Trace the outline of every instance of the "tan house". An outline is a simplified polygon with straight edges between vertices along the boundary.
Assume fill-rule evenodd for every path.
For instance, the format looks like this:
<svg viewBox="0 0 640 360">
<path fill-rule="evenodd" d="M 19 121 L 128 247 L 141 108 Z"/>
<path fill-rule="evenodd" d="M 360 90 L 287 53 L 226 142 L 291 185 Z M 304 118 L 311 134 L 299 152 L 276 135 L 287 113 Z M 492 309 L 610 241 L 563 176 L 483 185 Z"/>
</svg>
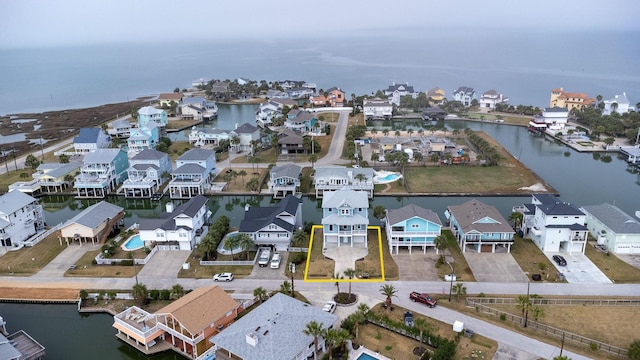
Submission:
<svg viewBox="0 0 640 360">
<path fill-rule="evenodd" d="M 562 88 L 555 88 L 551 91 L 550 104 L 550 108 L 556 107 L 565 108 L 570 111 L 574 109 L 581 110 L 587 107 L 591 106 L 595 104 L 595 98 L 590 98 L 584 93 L 565 92 Z"/>
<path fill-rule="evenodd" d="M 171 107 L 171 102 L 173 101 L 176 105 L 180 103 L 183 98 L 183 94 L 181 93 L 161 93 L 158 97 L 159 104 L 162 109 L 165 105 L 167 107 Z"/>
<path fill-rule="evenodd" d="M 441 104 L 444 102 L 445 98 L 445 91 L 439 87 L 435 87 L 435 88 L 428 90 L 426 94 L 428 100 L 429 99 L 430 106 Z"/>
<path fill-rule="evenodd" d="M 61 237 L 65 239 L 68 245 L 72 241 L 87 242 L 91 241 L 92 244 L 101 243 L 105 241 L 111 233 L 119 227 L 123 227 L 124 210 L 123 208 L 104 201 L 102 201 L 89 207 L 62 225 L 60 232 Z"/>
<path fill-rule="evenodd" d="M 345 92 L 337 87 L 332 87 L 323 93 L 316 96 L 310 97 L 310 102 L 315 106 L 343 107 L 345 100 Z"/>
<path fill-rule="evenodd" d="M 204 286 L 196 289 L 170 304 L 152 314 L 135 306 L 129 308 L 114 316 L 114 322 L 113 327 L 118 330 L 116 336 L 135 348 L 146 354 L 153 354 L 171 349 L 180 354 L 190 359 L 195 359 L 202 356 L 209 351 L 213 352 L 213 344 L 209 340 L 235 320 L 239 313 L 243 310 L 243 306 L 236 301 L 221 288 L 217 286 Z"/>
</svg>

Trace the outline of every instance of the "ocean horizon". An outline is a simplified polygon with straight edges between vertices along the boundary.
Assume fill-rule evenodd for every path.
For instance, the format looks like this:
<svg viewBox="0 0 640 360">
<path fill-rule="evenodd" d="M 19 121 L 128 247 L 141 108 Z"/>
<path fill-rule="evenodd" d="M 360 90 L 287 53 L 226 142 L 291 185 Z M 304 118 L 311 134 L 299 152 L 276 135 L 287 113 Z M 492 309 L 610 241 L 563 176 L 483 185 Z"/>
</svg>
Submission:
<svg viewBox="0 0 640 360">
<path fill-rule="evenodd" d="M 175 87 L 188 88 L 193 80 L 200 78 L 229 79 L 246 78 L 271 81 L 288 79 L 314 82 L 320 88 L 341 87 L 349 96 L 373 93 L 395 83 L 407 83 L 423 93 L 434 87 L 444 88 L 447 98 L 460 86 L 474 87 L 478 96 L 491 88 L 507 96 L 510 103 L 547 107 L 551 88 L 562 87 L 567 91 L 587 93 L 591 98 L 601 94 L 605 100 L 625 91 L 633 105 L 640 100 L 640 75 L 636 72 L 640 48 L 634 42 L 640 35 L 640 31 L 527 31 L 461 31 L 421 33 L 414 29 L 385 34 L 357 35 L 325 39 L 291 39 L 182 42 L 178 43 L 104 44 L 44 48 L 0 49 L 0 68 L 4 85 L 0 89 L 0 111 L 1 115 L 80 108 L 125 101 L 172 91 Z"/>
</svg>

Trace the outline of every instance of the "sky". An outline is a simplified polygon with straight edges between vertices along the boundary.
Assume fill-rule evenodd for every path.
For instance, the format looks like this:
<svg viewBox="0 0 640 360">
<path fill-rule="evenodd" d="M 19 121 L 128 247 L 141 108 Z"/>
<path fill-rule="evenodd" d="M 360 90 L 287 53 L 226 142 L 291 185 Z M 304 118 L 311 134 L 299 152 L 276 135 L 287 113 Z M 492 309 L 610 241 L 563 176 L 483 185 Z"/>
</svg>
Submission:
<svg viewBox="0 0 640 360">
<path fill-rule="evenodd" d="M 377 34 L 395 29 L 412 29 L 418 32 L 438 28 L 453 28 L 461 30 L 484 28 L 511 30 L 588 30 L 639 30 L 640 24 L 635 18 L 640 9 L 640 0 L 482 0 L 433 1 L 421 0 L 394 1 L 382 0 L 349 0 L 342 2 L 305 2 L 297 0 L 247 1 L 205 0 L 8 0 L 0 2 L 0 48 L 36 47 L 128 42 L 198 40 L 253 39 L 264 37 L 303 37 Z"/>
</svg>

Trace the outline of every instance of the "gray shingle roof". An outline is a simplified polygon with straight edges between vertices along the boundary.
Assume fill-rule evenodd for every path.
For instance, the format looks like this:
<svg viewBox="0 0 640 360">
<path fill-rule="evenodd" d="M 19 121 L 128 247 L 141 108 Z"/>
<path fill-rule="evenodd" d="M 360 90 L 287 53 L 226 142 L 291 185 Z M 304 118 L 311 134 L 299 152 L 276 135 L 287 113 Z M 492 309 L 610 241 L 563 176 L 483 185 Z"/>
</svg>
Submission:
<svg viewBox="0 0 640 360">
<path fill-rule="evenodd" d="M 37 202 L 36 199 L 20 191 L 14 190 L 0 196 L 0 214 L 6 214 L 8 215 L 13 213 L 32 203 Z"/>
<path fill-rule="evenodd" d="M 300 166 L 293 164 L 285 164 L 287 165 L 276 166 L 271 169 L 271 173 L 274 179 L 275 178 L 288 177 L 296 179 L 299 178 L 300 174 L 302 168 Z"/>
<path fill-rule="evenodd" d="M 232 324 L 222 332 L 211 338 L 211 342 L 216 344 L 220 348 L 229 351 L 244 360 L 284 360 L 295 359 L 300 352 L 308 350 L 314 338 L 303 333 L 307 323 L 315 321 L 325 328 L 332 327 L 339 317 L 334 315 L 283 294 L 277 293 L 268 300 Z M 254 346 L 247 343 L 247 337 L 251 333 L 258 344 Z"/>
<path fill-rule="evenodd" d="M 178 228 L 175 222 L 175 217 L 183 214 L 188 216 L 194 218 L 199 210 L 207 203 L 208 199 L 206 196 L 198 195 L 189 200 L 189 201 L 177 207 L 170 213 L 163 213 L 160 218 L 144 218 L 140 219 L 139 230 L 153 230 L 157 229 L 170 230 L 174 230 Z"/>
<path fill-rule="evenodd" d="M 74 144 L 78 144 L 95 143 L 98 139 L 99 134 L 102 130 L 98 128 L 81 128 L 78 136 L 74 138 L 73 142 Z"/>
<path fill-rule="evenodd" d="M 77 223 L 92 229 L 103 223 L 106 220 L 115 218 L 118 214 L 124 210 L 123 208 L 104 201 L 102 201 L 87 208 L 70 220 L 70 223 Z"/>
<path fill-rule="evenodd" d="M 159 160 L 168 156 L 167 154 L 156 150 L 150 149 L 145 149 L 140 152 L 131 158 L 131 160 Z"/>
<path fill-rule="evenodd" d="M 88 153 L 84 156 L 83 163 L 91 163 L 106 164 L 110 163 L 118 156 L 121 151 L 120 149 L 97 149 L 93 151 Z"/>
<path fill-rule="evenodd" d="M 250 134 L 258 130 L 258 128 L 248 123 L 245 123 L 243 124 L 234 130 L 235 133 L 240 134 L 245 133 Z"/>
<path fill-rule="evenodd" d="M 213 156 L 215 156 L 215 151 L 211 150 L 199 148 L 195 148 L 186 152 L 176 160 L 181 161 L 203 161 L 208 159 Z"/>
<path fill-rule="evenodd" d="M 390 224 L 395 224 L 415 217 L 419 217 L 426 220 L 442 226 L 442 224 L 437 214 L 429 209 L 425 209 L 419 206 L 412 204 L 400 208 L 388 211 L 387 218 Z"/>
<path fill-rule="evenodd" d="M 335 191 L 325 191 L 323 195 L 322 208 L 337 208 L 344 204 L 348 204 L 352 208 L 368 208 L 369 206 L 368 197 L 367 192 L 363 191 L 347 190 L 339 190 Z"/>
<path fill-rule="evenodd" d="M 278 203 L 278 205 L 271 207 L 251 207 L 245 212 L 244 219 L 240 222 L 239 231 L 242 232 L 251 233 L 262 229 L 270 224 L 274 224 L 286 230 L 293 232 L 295 225 L 286 222 L 278 218 L 278 215 L 285 213 L 295 216 L 301 199 L 291 195 L 290 194 Z"/>
<path fill-rule="evenodd" d="M 205 168 L 199 165 L 195 164 L 186 164 L 179 167 L 170 173 L 173 175 L 184 174 L 203 174 L 206 170 Z"/>
<path fill-rule="evenodd" d="M 640 234 L 640 222 L 636 219 L 626 213 L 616 206 L 606 203 L 599 205 L 583 206 L 582 209 L 601 222 L 617 234 Z"/>
<path fill-rule="evenodd" d="M 473 230 L 483 233 L 488 232 L 514 232 L 513 228 L 508 223 L 495 207 L 487 205 L 475 199 L 472 199 L 460 205 L 452 206 L 448 206 L 449 212 L 454 216 L 463 232 L 467 233 Z M 498 223 L 491 223 L 477 222 L 480 220 L 484 219 L 489 218 L 494 220 Z"/>
<path fill-rule="evenodd" d="M 49 170 L 45 175 L 50 176 L 56 178 L 66 175 L 78 169 L 82 164 L 75 162 L 69 162 L 71 163 L 63 164 L 53 164 L 58 166 L 48 168 L 52 170 Z M 40 167 L 38 167 L 38 170 L 40 170 Z"/>
</svg>

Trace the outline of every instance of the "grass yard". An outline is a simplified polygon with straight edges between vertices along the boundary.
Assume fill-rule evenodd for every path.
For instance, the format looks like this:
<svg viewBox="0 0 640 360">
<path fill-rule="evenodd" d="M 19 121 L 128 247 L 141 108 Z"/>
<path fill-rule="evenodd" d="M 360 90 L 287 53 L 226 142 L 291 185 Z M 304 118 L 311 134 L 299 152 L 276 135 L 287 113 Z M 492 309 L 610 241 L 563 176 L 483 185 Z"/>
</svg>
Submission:
<svg viewBox="0 0 640 360">
<path fill-rule="evenodd" d="M 454 267 L 457 279 L 455 281 L 476 281 L 476 280 L 470 268 L 457 243 L 455 238 L 450 230 L 443 230 L 442 235 L 446 237 L 447 248 L 454 261 Z M 439 265 L 436 262 L 436 266 L 439 279 L 443 279 L 445 274 L 451 274 L 451 268 L 447 263 Z"/>
<path fill-rule="evenodd" d="M 313 168 L 309 167 L 306 167 L 302 168 L 302 175 L 300 178 L 301 183 L 300 187 L 300 191 L 304 194 L 305 193 L 313 193 L 314 190 L 313 185 L 313 180 L 312 175 L 313 175 L 315 171 Z"/>
<path fill-rule="evenodd" d="M 180 129 L 189 128 L 197 124 L 199 124 L 203 122 L 199 120 L 186 120 L 177 118 L 174 120 L 175 119 L 170 119 L 166 127 L 168 130 L 173 129 Z"/>
<path fill-rule="evenodd" d="M 123 278 L 134 277 L 136 268 L 139 273 L 143 266 L 143 265 L 130 266 L 116 265 L 94 265 L 93 261 L 100 251 L 99 249 L 97 250 L 87 251 L 75 264 L 77 269 L 73 270 L 68 270 L 65 272 L 65 276 L 74 277 L 113 277 Z"/>
<path fill-rule="evenodd" d="M 369 278 L 382 278 L 381 269 L 380 248 L 378 238 L 378 231 L 369 229 L 368 232 L 368 254 L 364 259 L 356 261 L 356 271 L 360 273 L 365 272 L 369 274 Z M 397 265 L 390 255 L 385 233 L 381 231 L 382 241 L 382 249 L 385 272 L 385 280 L 399 280 L 399 273 Z"/>
<path fill-rule="evenodd" d="M 316 228 L 314 232 L 313 244 L 311 248 L 311 253 L 308 260 L 309 264 L 307 272 L 307 279 L 330 279 L 334 277 L 335 265 L 335 261 L 327 258 L 326 259 L 322 252 L 323 240 L 323 232 L 321 228 Z"/>
<path fill-rule="evenodd" d="M 640 282 L 640 269 L 636 268 L 621 260 L 612 253 L 610 252 L 608 256 L 594 248 L 595 241 L 589 241 L 586 247 L 586 256 L 611 280 L 617 283 L 635 283 Z"/>
<path fill-rule="evenodd" d="M 168 153 L 172 162 L 175 162 L 177 158 L 189 150 L 194 148 L 193 144 L 191 144 L 187 141 L 178 141 L 174 142 L 169 146 Z"/>
<path fill-rule="evenodd" d="M 67 247 L 65 243 L 61 246 L 56 233 L 53 233 L 33 247 L 25 247 L 19 250 L 13 251 L 9 251 L 0 258 L 1 265 L 0 268 L 0 275 L 6 275 L 29 276 L 34 274 L 39 271 L 63 251 Z"/>
<path fill-rule="evenodd" d="M 10 171 L 1 175 L 0 176 L 0 192 L 5 193 L 3 192 L 8 192 L 8 186 L 16 182 L 25 181 L 29 181 L 33 180 L 32 173 L 34 172 L 30 169 L 11 170 L 11 167 L 9 167 Z M 21 177 L 21 174 L 27 174 L 27 177 Z"/>
<path fill-rule="evenodd" d="M 551 262 L 535 244 L 531 239 L 524 239 L 517 235 L 514 235 L 514 243 L 511 249 L 511 254 L 525 274 L 528 274 L 530 280 L 531 278 L 531 274 L 541 274 L 544 281 L 552 281 L 559 282 L 558 277 L 559 273 L 556 268 Z"/>
<path fill-rule="evenodd" d="M 263 164 L 267 164 L 276 163 L 280 154 L 277 148 L 271 148 L 266 150 L 258 152 L 256 157 L 260 160 L 259 163 Z M 248 158 L 246 155 L 249 153 L 236 157 L 231 162 L 236 164 L 245 163 L 250 163 Z"/>
<path fill-rule="evenodd" d="M 178 273 L 178 278 L 191 278 L 204 279 L 208 278 L 211 279 L 213 275 L 217 273 L 228 272 L 232 272 L 235 278 L 243 278 L 251 274 L 254 266 L 248 265 L 231 265 L 209 266 L 200 265 L 200 256 L 194 251 L 187 260 L 190 265 L 189 269 L 181 269 Z M 236 260 L 244 260 L 244 258 L 238 259 L 236 256 Z M 229 260 L 231 260 L 229 256 Z"/>
<path fill-rule="evenodd" d="M 246 187 L 246 183 L 250 181 L 254 177 L 258 177 L 259 181 L 268 173 L 268 169 L 264 168 L 259 168 L 256 175 L 254 169 L 246 168 L 235 168 L 237 169 L 232 169 L 238 173 L 241 171 L 245 171 L 246 175 L 242 176 L 238 175 L 235 179 L 233 179 L 227 183 L 227 189 L 222 193 L 227 192 L 244 193 L 248 192 Z M 226 175 L 226 172 L 220 172 L 216 177 L 213 182 L 225 182 L 224 176 Z"/>
</svg>

